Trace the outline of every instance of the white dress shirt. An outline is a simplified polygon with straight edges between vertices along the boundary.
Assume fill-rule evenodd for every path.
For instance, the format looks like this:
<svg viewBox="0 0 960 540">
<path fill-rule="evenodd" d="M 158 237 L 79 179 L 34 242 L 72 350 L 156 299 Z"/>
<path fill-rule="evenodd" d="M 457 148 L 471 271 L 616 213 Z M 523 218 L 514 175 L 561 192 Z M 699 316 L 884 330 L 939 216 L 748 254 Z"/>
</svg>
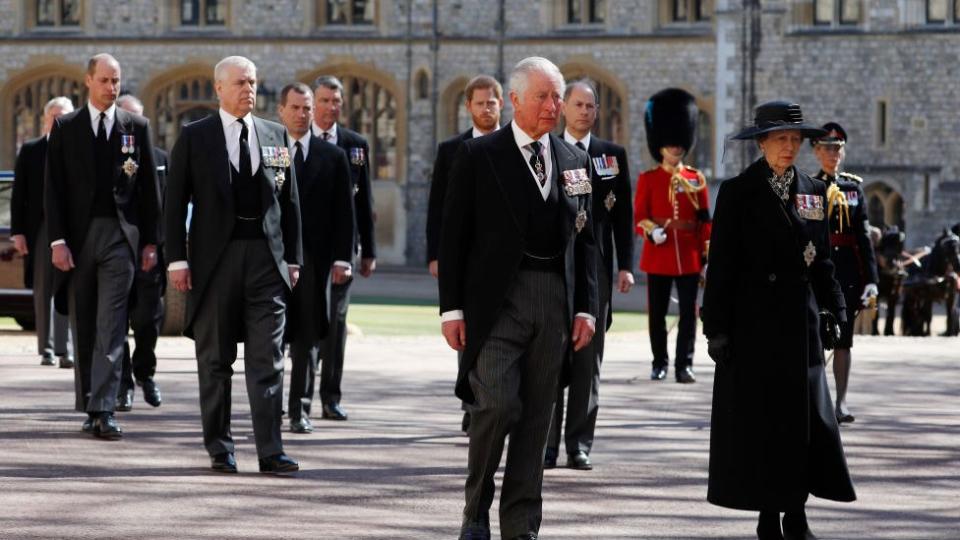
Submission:
<svg viewBox="0 0 960 540">
<path fill-rule="evenodd" d="M 591 139 L 591 134 L 589 131 L 586 136 L 581 139 L 576 139 L 569 131 L 565 129 L 564 134 L 564 140 L 572 145 L 576 145 L 577 142 L 580 142 L 584 147 L 584 151 L 588 151 L 590 145 Z"/>
<path fill-rule="evenodd" d="M 323 141 L 323 133 L 325 132 L 329 134 L 329 138 L 325 141 L 337 145 L 338 138 L 338 134 L 337 123 L 335 123 L 327 130 L 323 130 L 315 123 L 312 124 L 313 133 L 319 138 Z"/>
<path fill-rule="evenodd" d="M 485 133 L 480 130 L 474 125 L 473 124 L 472 134 L 472 138 L 478 138 L 483 136 L 489 133 Z M 501 128 L 498 124 L 491 132 L 489 132 L 492 133 Z"/>
<path fill-rule="evenodd" d="M 114 103 L 104 111 L 97 109 L 92 103 L 88 102 L 87 108 L 91 119 L 91 123 L 94 137 L 97 138 L 101 112 L 105 113 L 104 124 L 106 131 L 106 137 L 108 141 L 112 133 L 112 129 L 115 122 L 116 106 Z M 57 245 L 66 244 L 65 239 L 61 238 L 50 242 L 51 248 Z M 49 141 L 49 132 L 47 136 Z"/>
<path fill-rule="evenodd" d="M 544 200 L 548 198 L 551 185 L 552 162 L 551 155 L 549 133 L 544 134 L 538 140 L 541 144 L 541 155 L 544 162 L 546 181 L 542 187 L 529 161 L 533 154 L 528 145 L 535 141 L 517 126 L 515 121 L 510 121 L 516 143 L 524 157 L 533 180 L 543 196 Z M 441 322 L 460 320 L 464 318 L 463 310 L 451 310 L 441 314 Z M 583 318 L 595 323 L 597 318 L 587 312 L 576 313 L 575 317 Z"/>
</svg>

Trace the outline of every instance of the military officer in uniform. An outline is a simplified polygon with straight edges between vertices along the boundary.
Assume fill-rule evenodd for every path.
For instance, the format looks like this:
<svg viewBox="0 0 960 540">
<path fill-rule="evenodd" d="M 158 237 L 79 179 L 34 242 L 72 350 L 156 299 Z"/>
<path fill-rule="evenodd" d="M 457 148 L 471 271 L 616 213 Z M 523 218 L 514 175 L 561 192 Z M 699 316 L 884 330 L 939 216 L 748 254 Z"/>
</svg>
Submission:
<svg viewBox="0 0 960 540">
<path fill-rule="evenodd" d="M 593 166 L 593 227 L 598 249 L 597 262 L 599 317 L 597 330 L 589 346 L 574 353 L 564 378 L 568 385 L 564 440 L 567 457 L 567 467 L 580 470 L 592 470 L 590 455 L 593 444 L 599 401 L 600 368 L 603 356 L 605 332 L 612 322 L 611 297 L 615 270 L 617 289 L 622 293 L 628 293 L 635 281 L 632 273 L 634 232 L 631 199 L 631 185 L 625 150 L 622 146 L 598 138 L 592 132 L 600 105 L 596 88 L 589 79 L 570 82 L 565 88 L 563 110 L 565 124 L 564 139 L 590 155 Z M 562 383 L 558 388 L 554 415 L 545 455 L 545 468 L 553 468 L 556 464 L 564 418 L 564 389 Z M 614 268 L 614 251 L 617 263 Z"/>
<path fill-rule="evenodd" d="M 878 293 L 878 276 L 876 260 L 870 235 L 865 196 L 861 187 L 862 178 L 839 170 L 845 155 L 846 133 L 842 126 L 834 122 L 830 122 L 821 127 L 827 132 L 826 136 L 809 140 L 822 169 L 814 177 L 827 183 L 827 214 L 830 230 L 831 258 L 836 268 L 836 277 L 844 292 L 847 310 L 847 321 L 841 324 L 841 338 L 834 351 L 833 368 L 836 389 L 835 412 L 839 423 L 853 422 L 855 418 L 847 408 L 846 397 L 851 367 L 851 350 L 853 342 L 853 327 L 858 311 L 871 303 Z"/>
<path fill-rule="evenodd" d="M 55 365 L 59 355 L 59 367 L 69 369 L 74 367 L 74 342 L 67 315 L 54 310 L 53 267 L 51 263 L 48 237 L 43 215 L 43 201 L 44 175 L 49 134 L 56 119 L 75 110 L 73 104 L 66 96 L 52 98 L 44 107 L 42 137 L 24 142 L 17 154 L 10 209 L 10 227 L 11 239 L 17 252 L 24 258 L 24 286 L 33 289 L 33 299 L 38 348 L 42 365 Z"/>
<path fill-rule="evenodd" d="M 711 229 L 707 184 L 703 174 L 681 161 L 694 145 L 698 118 L 698 110 L 693 96 L 681 89 L 668 88 L 653 95 L 647 103 L 644 117 L 649 151 L 657 167 L 641 173 L 638 179 L 634 209 L 637 233 L 644 237 L 639 269 L 647 273 L 648 319 L 649 337 L 653 356 L 651 380 L 664 380 L 669 362 L 665 318 L 669 305 L 672 286 L 676 284 L 679 302 L 679 321 L 676 341 L 675 378 L 678 383 L 694 383 L 695 376 L 692 368 L 696 327 L 696 301 L 700 275 L 707 252 Z"/>
<path fill-rule="evenodd" d="M 853 501 L 855 497 L 824 372 L 824 347 L 831 348 L 840 336 L 836 323 L 846 319 L 844 296 L 835 277 L 830 255 L 826 184 L 803 173 L 793 165 L 805 137 L 822 137 L 823 130 L 804 123 L 799 105 L 776 100 L 757 107 L 753 126 L 743 129 L 734 139 L 756 141 L 763 155 L 739 175 L 722 183 L 717 197 L 702 310 L 704 333 L 709 340 L 708 353 L 716 363 L 711 423 L 708 501 L 723 507 L 760 512 L 756 535 L 762 540 L 803 540 L 813 539 L 804 509 L 809 494 L 837 501 Z"/>
<path fill-rule="evenodd" d="M 486 75 L 478 75 L 469 81 L 464 90 L 466 110 L 470 113 L 473 127 L 443 142 L 438 145 L 429 195 L 427 225 L 426 233 L 427 237 L 428 269 L 432 276 L 437 277 L 438 260 L 441 223 L 444 201 L 447 189 L 449 172 L 455 155 L 461 144 L 465 141 L 488 134 L 499 128 L 500 114 L 503 107 L 502 86 L 496 79 Z M 462 431 L 467 432 L 469 427 L 470 419 L 469 407 L 463 403 L 464 413 L 461 424 Z"/>
</svg>

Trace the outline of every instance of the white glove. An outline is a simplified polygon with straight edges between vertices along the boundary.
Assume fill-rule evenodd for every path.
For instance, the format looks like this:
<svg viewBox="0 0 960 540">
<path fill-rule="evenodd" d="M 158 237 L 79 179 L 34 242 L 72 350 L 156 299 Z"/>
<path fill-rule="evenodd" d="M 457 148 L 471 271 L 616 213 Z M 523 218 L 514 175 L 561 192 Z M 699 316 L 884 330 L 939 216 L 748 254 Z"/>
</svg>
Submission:
<svg viewBox="0 0 960 540">
<path fill-rule="evenodd" d="M 664 229 L 659 227 L 652 230 L 651 236 L 656 245 L 659 245 L 665 242 L 667 238 L 667 235 Z"/>
<path fill-rule="evenodd" d="M 868 305 L 871 298 L 878 296 L 878 288 L 876 284 L 872 283 L 869 283 L 865 285 L 864 291 L 861 297 L 862 302 L 864 306 Z"/>
</svg>

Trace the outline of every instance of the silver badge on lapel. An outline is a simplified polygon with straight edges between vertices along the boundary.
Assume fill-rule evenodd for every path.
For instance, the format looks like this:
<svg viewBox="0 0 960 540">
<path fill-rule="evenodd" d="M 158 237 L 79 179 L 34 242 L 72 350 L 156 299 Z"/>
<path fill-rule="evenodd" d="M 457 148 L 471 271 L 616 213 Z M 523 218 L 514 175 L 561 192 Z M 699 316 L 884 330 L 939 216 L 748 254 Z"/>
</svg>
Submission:
<svg viewBox="0 0 960 540">
<path fill-rule="evenodd" d="M 611 179 L 619 174 L 619 165 L 616 156 L 607 156 L 605 153 L 600 156 L 591 159 L 597 175 L 604 179 Z"/>
<path fill-rule="evenodd" d="M 607 194 L 604 200 L 604 205 L 608 212 L 612 210 L 616 202 L 616 197 L 612 191 Z"/>
<path fill-rule="evenodd" d="M 134 135 L 130 134 L 121 134 L 121 153 L 126 154 L 133 154 L 135 151 L 135 139 Z"/>
<path fill-rule="evenodd" d="M 563 186 L 566 194 L 571 197 L 575 196 L 588 194 L 592 193 L 592 186 L 585 168 L 566 170 L 562 172 Z"/>
<path fill-rule="evenodd" d="M 349 155 L 351 164 L 358 166 L 364 166 L 366 159 L 365 152 L 363 148 L 359 147 L 351 147 L 349 150 Z"/>
<path fill-rule="evenodd" d="M 816 248 L 811 240 L 809 241 L 803 253 L 805 263 L 809 267 L 814 261 L 816 257 Z"/>
<path fill-rule="evenodd" d="M 122 165 L 122 169 L 125 174 L 131 179 L 136 173 L 139 167 L 138 162 L 134 161 L 132 157 L 128 157 Z"/>
<path fill-rule="evenodd" d="M 576 232 L 580 233 L 584 227 L 587 221 L 587 214 L 585 210 L 579 210 L 576 215 L 575 224 Z"/>
<path fill-rule="evenodd" d="M 804 219 L 820 221 L 824 220 L 823 197 L 819 195 L 807 194 L 795 194 L 795 205 L 799 215 Z"/>
</svg>

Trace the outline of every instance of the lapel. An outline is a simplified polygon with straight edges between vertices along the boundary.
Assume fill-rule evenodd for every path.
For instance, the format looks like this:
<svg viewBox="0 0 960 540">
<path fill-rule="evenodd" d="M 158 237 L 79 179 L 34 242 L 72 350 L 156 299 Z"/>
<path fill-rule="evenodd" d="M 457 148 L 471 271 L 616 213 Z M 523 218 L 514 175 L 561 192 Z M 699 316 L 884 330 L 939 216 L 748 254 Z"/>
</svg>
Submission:
<svg viewBox="0 0 960 540">
<path fill-rule="evenodd" d="M 302 200 L 306 200 L 310 192 L 315 186 L 319 179 L 318 172 L 322 165 L 321 146 L 326 143 L 316 136 L 312 132 L 308 143 L 309 147 L 309 152 L 303 167 L 303 178 L 297 177 L 299 194 Z"/>
<path fill-rule="evenodd" d="M 524 182 L 534 182 L 521 152 L 517 145 L 511 129 L 508 125 L 506 129 L 499 130 L 490 137 L 496 137 L 492 142 L 491 151 L 485 156 L 509 208 L 515 225 L 521 236 L 525 236 L 526 217 L 528 213 L 528 202 L 527 189 L 531 186 L 525 186 Z"/>
<path fill-rule="evenodd" d="M 568 215 L 567 219 L 562 220 L 564 229 L 564 238 L 569 238 L 571 228 L 575 222 L 575 217 L 579 209 L 580 196 L 568 196 L 563 188 L 564 182 L 563 172 L 581 168 L 576 156 L 563 142 L 561 138 L 551 133 L 550 137 L 551 145 L 551 153 L 556 181 L 555 187 L 558 191 L 558 199 L 563 205 L 564 210 Z"/>
<path fill-rule="evenodd" d="M 206 125 L 202 128 L 206 152 L 206 158 L 210 166 L 209 170 L 213 173 L 216 184 L 223 199 L 232 207 L 233 199 L 231 188 L 231 177 L 229 156 L 227 150 L 223 124 L 218 112 L 205 119 Z"/>
<path fill-rule="evenodd" d="M 469 140 L 473 138 L 473 127 L 469 127 L 465 132 L 461 134 L 460 140 L 465 141 Z"/>
<path fill-rule="evenodd" d="M 273 205 L 274 199 L 274 193 L 276 184 L 275 177 L 277 169 L 272 167 L 266 167 L 263 161 L 262 155 L 262 148 L 267 147 L 274 147 L 281 148 L 286 146 L 283 140 L 279 138 L 276 130 L 269 129 L 259 117 L 252 116 L 254 128 L 257 135 L 258 144 L 258 148 L 250 150 L 258 152 L 261 157 L 260 165 L 261 175 L 257 175 L 255 170 L 254 173 L 255 180 L 259 179 L 261 187 L 261 193 L 263 204 L 262 208 L 264 213 Z"/>
<path fill-rule="evenodd" d="M 74 122 L 76 140 L 79 141 L 79 146 L 80 158 L 86 171 L 86 178 L 91 182 L 91 186 L 96 184 L 96 169 L 94 161 L 94 139 L 88 105 L 84 105 L 84 107 L 77 112 L 78 116 L 76 122 Z"/>
</svg>

